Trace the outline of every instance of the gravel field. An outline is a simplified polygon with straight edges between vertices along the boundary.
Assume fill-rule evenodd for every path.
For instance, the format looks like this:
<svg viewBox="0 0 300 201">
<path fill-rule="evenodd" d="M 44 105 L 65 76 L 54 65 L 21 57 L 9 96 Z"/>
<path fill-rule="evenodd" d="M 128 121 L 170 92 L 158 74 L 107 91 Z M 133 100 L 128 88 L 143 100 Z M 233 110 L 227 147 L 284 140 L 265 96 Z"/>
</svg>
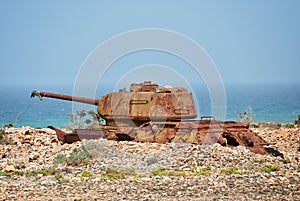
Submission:
<svg viewBox="0 0 300 201">
<path fill-rule="evenodd" d="M 282 128 L 278 129 L 266 128 L 253 128 L 252 130 L 257 133 L 264 139 L 270 143 L 270 147 L 279 151 L 283 156 L 260 155 L 255 154 L 240 146 L 233 148 L 223 147 L 219 144 L 209 145 L 140 143 L 130 142 L 119 142 L 103 140 L 85 140 L 71 144 L 62 144 L 58 141 L 54 132 L 49 129 L 35 129 L 28 127 L 20 128 L 6 128 L 1 140 L 0 147 L 0 200 L 300 200 L 300 128 Z"/>
</svg>

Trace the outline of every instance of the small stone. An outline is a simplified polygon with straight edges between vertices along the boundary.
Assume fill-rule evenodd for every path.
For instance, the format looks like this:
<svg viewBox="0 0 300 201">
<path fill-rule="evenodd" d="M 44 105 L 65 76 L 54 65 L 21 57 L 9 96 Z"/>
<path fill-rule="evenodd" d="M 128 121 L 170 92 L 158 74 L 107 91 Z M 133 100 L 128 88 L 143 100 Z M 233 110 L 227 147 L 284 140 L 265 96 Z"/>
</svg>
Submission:
<svg viewBox="0 0 300 201">
<path fill-rule="evenodd" d="M 25 135 L 24 139 L 23 140 L 24 143 L 30 142 L 31 138 L 31 135 Z"/>
<path fill-rule="evenodd" d="M 249 152 L 249 150 L 245 147 L 240 145 L 236 147 L 238 150 L 245 152 Z"/>
<path fill-rule="evenodd" d="M 34 146 L 41 146 L 42 142 L 41 144 L 41 141 L 35 141 L 34 144 Z"/>
<path fill-rule="evenodd" d="M 40 153 L 34 152 L 30 154 L 29 159 L 34 160 L 35 160 L 39 158 L 39 154 Z"/>
<path fill-rule="evenodd" d="M 204 159 L 205 157 L 206 156 L 202 153 L 197 157 L 200 159 Z"/>
<path fill-rule="evenodd" d="M 16 170 L 14 166 L 12 165 L 8 165 L 4 168 L 4 172 L 8 173 L 13 172 Z"/>
</svg>

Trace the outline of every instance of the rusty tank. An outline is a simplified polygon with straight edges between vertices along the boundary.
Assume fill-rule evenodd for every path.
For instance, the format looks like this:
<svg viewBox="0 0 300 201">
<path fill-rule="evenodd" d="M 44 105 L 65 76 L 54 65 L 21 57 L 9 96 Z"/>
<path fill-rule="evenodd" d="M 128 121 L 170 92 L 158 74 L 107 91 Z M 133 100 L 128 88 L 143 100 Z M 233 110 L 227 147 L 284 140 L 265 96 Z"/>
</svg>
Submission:
<svg viewBox="0 0 300 201">
<path fill-rule="evenodd" d="M 249 126 L 239 122 L 215 120 L 213 116 L 205 116 L 200 119 L 195 119 L 197 115 L 192 93 L 181 87 L 171 88 L 159 88 L 158 84 L 147 81 L 139 84 L 133 83 L 130 86 L 130 90 L 121 89 L 117 92 L 110 93 L 98 99 L 71 96 L 45 92 L 32 91 L 32 96 L 47 97 L 97 105 L 98 107 L 98 114 L 105 120 L 105 124 L 93 129 L 75 129 L 72 133 L 67 133 L 61 130 L 51 126 L 49 127 L 55 130 L 59 139 L 65 143 L 71 143 L 84 138 L 89 139 L 103 138 L 120 141 L 126 140 L 138 142 L 145 142 L 168 143 L 172 142 L 179 143 L 209 144 L 218 143 L 224 146 L 232 147 L 243 146 L 255 153 L 262 154 L 268 154 L 265 146 L 269 144 L 255 133 L 250 130 Z"/>
</svg>

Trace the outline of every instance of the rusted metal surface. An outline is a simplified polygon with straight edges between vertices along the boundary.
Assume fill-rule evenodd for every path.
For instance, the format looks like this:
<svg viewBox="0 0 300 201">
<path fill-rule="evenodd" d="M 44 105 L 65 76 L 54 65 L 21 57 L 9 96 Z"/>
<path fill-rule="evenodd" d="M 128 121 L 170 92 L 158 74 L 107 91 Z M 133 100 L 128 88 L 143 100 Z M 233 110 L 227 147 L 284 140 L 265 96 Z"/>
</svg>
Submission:
<svg viewBox="0 0 300 201">
<path fill-rule="evenodd" d="M 246 125 L 239 122 L 215 120 L 213 116 L 205 116 L 199 120 L 193 120 L 197 115 L 192 94 L 184 88 L 159 88 L 158 85 L 150 82 L 145 82 L 140 84 L 131 84 L 130 91 L 126 91 L 126 89 L 122 89 L 118 92 L 112 92 L 102 97 L 98 100 L 94 99 L 70 96 L 45 92 L 34 92 L 32 96 L 48 97 L 66 100 L 98 105 L 98 112 L 101 117 L 105 119 L 106 125 L 100 126 L 99 130 L 81 129 L 77 129 L 70 133 L 66 133 L 61 130 L 52 127 L 56 132 L 59 139 L 63 142 L 70 143 L 84 138 L 86 139 L 105 138 L 109 140 L 116 140 L 120 141 L 125 140 L 140 142 L 146 142 L 167 143 L 171 142 L 180 143 L 209 144 L 218 143 L 223 146 L 234 147 L 241 145 L 247 147 L 250 151 L 261 154 L 268 153 L 264 147 L 268 143 L 250 130 Z"/>
<path fill-rule="evenodd" d="M 42 97 L 46 97 L 58 99 L 64 100 L 77 102 L 84 103 L 88 104 L 97 105 L 99 104 L 99 100 L 97 99 L 81 97 L 70 96 L 68 95 L 60 94 L 45 92 L 36 92 L 36 91 L 32 93 L 31 97 L 37 96 Z"/>
<path fill-rule="evenodd" d="M 109 126 L 102 126 L 100 130 L 81 129 L 79 134 L 78 130 L 68 133 L 61 134 L 62 130 L 56 129 L 55 130 L 60 140 L 69 143 L 83 139 L 92 139 L 103 138 L 120 141 L 129 140 L 127 141 L 144 142 L 169 143 L 173 142 L 178 143 L 209 144 L 218 143 L 224 146 L 231 147 L 242 146 L 246 147 L 252 152 L 260 154 L 268 154 L 263 145 L 268 145 L 268 143 L 246 127 L 245 125 L 235 122 L 206 121 L 200 120 L 199 121 L 187 122 L 149 122 L 139 127 L 131 128 L 133 127 L 117 127 L 113 129 Z M 94 131 L 92 136 L 90 131 Z M 214 126 L 211 129 L 210 126 Z"/>
<path fill-rule="evenodd" d="M 116 92 L 110 93 L 100 98 L 98 106 L 98 112 L 101 117 L 106 120 L 108 126 L 120 126 L 125 125 L 129 126 L 130 122 L 137 126 L 152 120 L 159 121 L 169 121 L 195 118 L 197 114 L 192 95 L 193 94 L 182 88 L 158 88 L 156 84 L 152 84 L 149 82 L 139 84 L 132 83 L 130 91 L 123 90 L 120 92 Z"/>
<path fill-rule="evenodd" d="M 102 138 L 105 139 L 107 138 L 105 134 L 104 134 L 102 130 L 81 129 L 75 129 L 72 133 L 68 133 L 60 129 L 56 128 L 52 126 L 47 127 L 54 130 L 55 130 L 56 133 L 59 140 L 64 143 L 72 143 L 78 141 L 79 141 L 82 139 L 98 139 Z"/>
</svg>

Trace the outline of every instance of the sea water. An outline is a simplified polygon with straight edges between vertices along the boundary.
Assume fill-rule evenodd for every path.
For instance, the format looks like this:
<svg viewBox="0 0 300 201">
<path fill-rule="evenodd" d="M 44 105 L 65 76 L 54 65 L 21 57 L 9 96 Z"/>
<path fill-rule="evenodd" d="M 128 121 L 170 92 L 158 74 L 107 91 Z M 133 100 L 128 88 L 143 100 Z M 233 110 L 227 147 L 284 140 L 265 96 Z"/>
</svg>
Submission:
<svg viewBox="0 0 300 201">
<path fill-rule="evenodd" d="M 254 115 L 253 122 L 274 122 L 287 123 L 294 122 L 300 112 L 300 88 L 299 84 L 248 84 L 238 85 L 231 84 L 225 85 L 226 99 L 226 120 L 237 121 L 237 115 L 245 112 L 247 107 L 251 107 Z M 12 124 L 16 127 L 26 126 L 37 127 L 46 127 L 50 125 L 57 127 L 66 127 L 72 123 L 69 114 L 73 113 L 71 102 L 67 101 L 45 98 L 42 101 L 37 98 L 30 98 L 31 91 L 35 88 L 23 86 L 8 88 L 0 87 L 1 96 L 0 99 L 0 127 L 8 124 Z M 202 116 L 211 115 L 211 106 L 209 93 L 205 87 L 200 86 L 193 89 L 198 91 L 196 96 L 199 114 L 197 118 Z M 72 95 L 73 87 L 56 87 L 43 87 L 45 91 Z M 109 92 L 113 88 L 106 88 L 108 89 L 96 94 L 97 98 Z"/>
</svg>

